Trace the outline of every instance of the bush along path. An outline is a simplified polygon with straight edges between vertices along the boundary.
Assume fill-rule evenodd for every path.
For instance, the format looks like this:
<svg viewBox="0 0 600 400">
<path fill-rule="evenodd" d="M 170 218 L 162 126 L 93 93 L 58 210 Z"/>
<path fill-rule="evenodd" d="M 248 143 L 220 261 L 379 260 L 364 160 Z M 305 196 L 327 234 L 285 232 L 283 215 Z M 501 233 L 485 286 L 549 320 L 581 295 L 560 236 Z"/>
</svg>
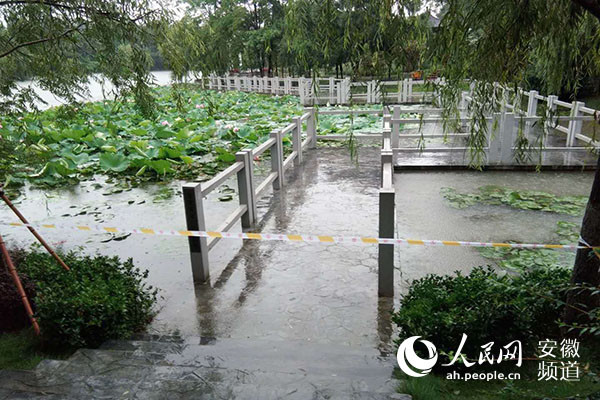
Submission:
<svg viewBox="0 0 600 400">
<path fill-rule="evenodd" d="M 600 356 L 598 344 L 600 337 L 600 309 L 593 310 L 591 324 L 574 328 L 561 322 L 569 290 L 574 254 L 569 252 L 507 248 L 478 248 L 483 256 L 495 262 L 500 269 L 478 267 L 466 275 L 458 273 L 454 276 L 428 275 L 412 282 L 407 294 L 403 297 L 393 319 L 399 330 L 398 344 L 408 337 L 421 336 L 435 344 L 439 355 L 439 359 L 431 375 L 418 379 L 399 374 L 403 382 L 398 389 L 414 396 L 415 400 L 442 399 L 533 399 L 550 398 L 573 399 L 600 399 Z M 540 212 L 550 212 L 575 217 L 582 216 L 586 198 L 574 196 L 557 196 L 543 192 L 525 191 L 495 186 L 483 186 L 475 193 L 460 193 L 450 187 L 442 189 L 441 194 L 451 207 L 461 209 L 481 204 Z M 548 362 L 539 348 L 540 341 L 556 341 L 558 350 L 565 333 L 578 342 L 577 379 L 564 380 L 561 367 L 574 360 L 567 359 L 557 350 L 551 360 L 557 367 L 556 379 L 540 379 L 541 361 Z M 498 355 L 498 348 L 519 339 L 522 346 L 522 365 L 516 366 L 514 361 L 489 363 L 480 361 L 484 346 L 491 346 L 490 354 Z M 465 373 L 499 371 L 506 374 L 518 372 L 521 376 L 512 379 L 485 381 L 452 379 L 447 377 L 454 372 Z M 567 221 L 558 221 L 555 233 L 562 243 L 576 243 L 578 238 L 579 224 Z M 463 334 L 468 335 L 461 352 L 465 358 L 451 366 L 440 366 L 455 358 Z"/>
</svg>

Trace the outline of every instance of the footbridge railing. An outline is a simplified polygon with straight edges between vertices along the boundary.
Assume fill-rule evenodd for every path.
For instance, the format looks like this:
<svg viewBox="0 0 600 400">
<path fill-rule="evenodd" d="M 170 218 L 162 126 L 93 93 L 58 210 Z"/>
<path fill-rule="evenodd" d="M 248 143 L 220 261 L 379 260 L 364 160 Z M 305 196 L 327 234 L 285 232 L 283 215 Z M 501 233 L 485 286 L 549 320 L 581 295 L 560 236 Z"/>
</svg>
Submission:
<svg viewBox="0 0 600 400">
<path fill-rule="evenodd" d="M 270 185 L 275 189 L 281 189 L 285 184 L 285 171 L 293 165 L 301 165 L 303 158 L 303 153 L 306 149 L 316 147 L 316 117 L 314 108 L 307 108 L 301 116 L 293 118 L 293 122 L 282 129 L 272 131 L 269 138 L 258 146 L 252 149 L 245 149 L 236 153 L 236 161 L 231 165 L 208 181 L 201 183 L 188 183 L 183 185 L 183 196 L 187 227 L 189 231 L 207 231 L 203 199 L 229 179 L 235 176 L 237 180 L 239 205 L 214 231 L 210 238 L 194 237 L 188 237 L 189 243 L 193 276 L 194 282 L 206 282 L 209 278 L 209 250 L 213 248 L 221 238 L 221 234 L 216 232 L 227 232 L 240 221 L 242 228 L 249 228 L 253 226 L 257 217 L 257 199 Z M 254 179 L 254 158 L 268 151 L 271 155 L 271 171 L 261 183 L 257 184 Z M 291 152 L 285 157 L 283 141 L 286 136 L 291 136 L 292 146 Z"/>
<path fill-rule="evenodd" d="M 306 106 L 324 104 L 351 104 L 406 103 L 420 103 L 430 101 L 437 95 L 433 86 L 427 86 L 427 81 L 408 79 L 390 81 L 376 80 L 351 82 L 349 78 L 341 79 L 331 77 L 327 78 L 279 77 L 225 76 L 211 75 L 201 80 L 203 87 L 213 90 L 224 91 L 239 91 L 278 95 L 294 95 L 299 96 L 301 104 Z M 436 78 L 435 82 L 439 83 L 444 81 Z"/>
</svg>

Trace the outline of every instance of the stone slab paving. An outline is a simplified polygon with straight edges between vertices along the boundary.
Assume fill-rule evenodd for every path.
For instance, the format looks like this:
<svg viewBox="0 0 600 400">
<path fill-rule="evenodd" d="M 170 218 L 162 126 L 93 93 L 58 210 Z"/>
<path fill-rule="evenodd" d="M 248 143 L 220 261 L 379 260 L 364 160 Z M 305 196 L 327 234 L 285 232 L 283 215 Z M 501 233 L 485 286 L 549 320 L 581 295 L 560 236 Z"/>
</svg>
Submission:
<svg viewBox="0 0 600 400">
<path fill-rule="evenodd" d="M 398 383 L 392 377 L 394 357 L 382 357 L 379 351 L 373 349 L 309 343 L 300 341 L 272 341 L 201 338 L 160 338 L 144 337 L 144 340 L 106 342 L 100 349 L 80 349 L 66 361 L 45 360 L 33 371 L 0 371 L 0 400 L 12 400 L 25 398 L 40 399 L 264 399 L 348 399 L 367 400 L 410 399 L 410 396 L 395 394 Z"/>
</svg>

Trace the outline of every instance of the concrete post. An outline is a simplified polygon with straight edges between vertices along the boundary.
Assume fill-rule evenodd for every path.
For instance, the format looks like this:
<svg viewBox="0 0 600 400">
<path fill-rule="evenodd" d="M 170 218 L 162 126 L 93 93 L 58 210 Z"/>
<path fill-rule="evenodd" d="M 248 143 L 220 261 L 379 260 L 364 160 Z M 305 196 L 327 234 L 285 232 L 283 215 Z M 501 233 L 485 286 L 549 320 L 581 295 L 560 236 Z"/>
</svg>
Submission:
<svg viewBox="0 0 600 400">
<path fill-rule="evenodd" d="M 510 166 L 513 162 L 513 152 L 512 147 L 515 141 L 515 135 L 516 131 L 515 122 L 515 117 L 514 113 L 504 113 L 500 131 L 501 151 L 501 162 L 503 166 Z"/>
<path fill-rule="evenodd" d="M 302 162 L 302 139 L 301 135 L 302 131 L 302 122 L 301 117 L 294 117 L 293 120 L 296 126 L 292 132 L 292 139 L 293 151 L 298 152 L 294 161 L 294 164 L 297 168 Z"/>
<path fill-rule="evenodd" d="M 345 81 L 344 87 L 345 87 L 343 100 L 343 104 L 347 104 L 350 102 L 351 92 L 351 82 L 349 78 L 345 78 L 344 83 Z"/>
<path fill-rule="evenodd" d="M 488 123 L 488 142 L 487 165 L 496 165 L 500 164 L 501 160 L 501 137 L 503 128 L 501 124 L 502 124 L 502 113 L 493 113 L 493 120 Z M 497 126 L 496 130 L 494 130 L 494 126 Z"/>
<path fill-rule="evenodd" d="M 378 244 L 378 250 L 379 254 L 378 259 L 378 295 L 381 297 L 394 297 L 394 244 Z M 395 224 L 395 190 L 392 188 L 384 188 L 379 190 L 379 238 L 394 238 Z"/>
<path fill-rule="evenodd" d="M 328 103 L 333 104 L 335 104 L 335 79 L 332 77 L 330 77 L 329 80 L 329 96 Z"/>
<path fill-rule="evenodd" d="M 554 95 L 549 95 L 547 98 L 546 116 L 546 120 L 545 124 L 547 129 L 554 129 L 555 125 L 555 114 L 557 106 L 556 106 L 555 102 L 558 98 L 558 96 Z"/>
<path fill-rule="evenodd" d="M 200 183 L 190 183 L 182 185 L 187 230 L 196 231 L 206 231 L 205 219 L 204 216 L 202 191 Z M 194 283 L 206 283 L 209 279 L 209 266 L 207 238 L 195 237 L 189 236 L 188 240 L 190 251 L 191 262 L 193 279 Z"/>
<path fill-rule="evenodd" d="M 309 141 L 308 148 L 316 148 L 317 140 L 316 129 L 316 125 L 317 109 L 313 107 L 304 108 L 305 112 L 310 112 L 310 116 L 307 120 L 307 135 L 310 139 Z"/>
<path fill-rule="evenodd" d="M 304 79 L 305 78 L 300 77 L 298 81 L 298 88 L 299 92 L 300 104 L 304 106 L 308 105 L 306 93 L 306 83 Z"/>
<path fill-rule="evenodd" d="M 538 91 L 532 90 L 529 92 L 529 96 L 527 110 L 527 116 L 530 117 L 535 117 L 537 113 L 538 98 L 537 100 Z M 533 122 L 528 121 L 526 124 L 526 134 L 529 135 L 531 130 L 532 125 L 533 127 Z"/>
<path fill-rule="evenodd" d="M 283 152 L 282 137 L 281 130 L 271 131 L 270 136 L 271 138 L 275 139 L 275 144 L 271 148 L 271 154 L 272 172 L 277 172 L 277 178 L 273 182 L 273 189 L 277 190 L 282 188 L 285 184 L 285 180 L 283 164 Z"/>
<path fill-rule="evenodd" d="M 575 121 L 577 120 L 570 120 L 568 126 L 567 147 L 571 147 L 575 146 L 577 135 L 581 135 L 582 125 L 583 125 L 581 120 Z M 580 111 L 582 107 L 586 107 L 584 102 L 575 101 L 571 104 L 573 105 L 571 112 L 571 116 L 574 117 L 582 116 L 584 114 Z"/>
<path fill-rule="evenodd" d="M 249 228 L 256 222 L 256 202 L 254 196 L 253 173 L 253 167 L 252 150 L 246 149 L 236 153 L 236 161 L 243 163 L 243 168 L 237 172 L 238 192 L 240 205 L 247 205 L 247 211 L 241 216 L 241 223 L 243 228 Z"/>
<path fill-rule="evenodd" d="M 391 145 L 392 149 L 397 148 L 399 148 L 399 136 L 400 124 L 397 122 L 393 122 L 394 119 L 400 119 L 400 106 L 394 106 L 393 108 L 393 112 L 391 126 L 392 130 L 391 131 Z"/>
</svg>

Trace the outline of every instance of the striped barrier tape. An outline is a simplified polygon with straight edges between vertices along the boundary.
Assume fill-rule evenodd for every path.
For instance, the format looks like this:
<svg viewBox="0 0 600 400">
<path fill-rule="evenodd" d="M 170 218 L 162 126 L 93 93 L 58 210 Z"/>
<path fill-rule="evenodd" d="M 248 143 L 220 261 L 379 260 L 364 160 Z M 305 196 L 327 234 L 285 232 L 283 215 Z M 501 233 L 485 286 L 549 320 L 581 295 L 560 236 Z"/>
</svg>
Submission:
<svg viewBox="0 0 600 400">
<path fill-rule="evenodd" d="M 396 245 L 445 246 L 512 248 L 529 249 L 543 249 L 576 250 L 582 248 L 593 248 L 588 246 L 573 244 L 569 245 L 557 244 L 532 244 L 464 241 L 411 239 L 344 236 L 309 235 L 266 233 L 242 233 L 203 231 L 175 230 L 159 230 L 147 228 L 127 229 L 97 225 L 34 224 L 26 224 L 18 222 L 0 222 L 0 225 L 8 225 L 14 227 L 25 227 L 30 226 L 34 228 L 70 230 L 89 232 L 136 234 L 167 236 L 176 236 L 252 240 L 275 241 L 303 242 L 338 243 L 391 244 Z M 600 247 L 592 247 L 596 250 Z"/>
</svg>

